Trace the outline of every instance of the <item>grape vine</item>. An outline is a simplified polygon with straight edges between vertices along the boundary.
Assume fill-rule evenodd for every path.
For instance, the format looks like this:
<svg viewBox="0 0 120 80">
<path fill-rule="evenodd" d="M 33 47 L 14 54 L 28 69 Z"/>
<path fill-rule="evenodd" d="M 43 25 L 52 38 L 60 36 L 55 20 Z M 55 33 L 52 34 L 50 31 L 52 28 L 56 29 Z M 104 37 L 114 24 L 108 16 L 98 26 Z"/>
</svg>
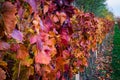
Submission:
<svg viewBox="0 0 120 80">
<path fill-rule="evenodd" d="M 0 70 L 1 74 L 2 74 L 7 78 L 23 80 L 34 79 L 39 80 L 37 79 L 48 80 L 65 80 L 66 78 L 67 77 L 72 78 L 74 74 L 76 74 L 78 71 L 83 72 L 85 67 L 89 66 L 87 61 L 90 55 L 89 53 L 91 49 L 93 51 L 97 50 L 96 44 L 101 43 L 105 36 L 112 28 L 114 24 L 114 22 L 109 20 L 95 17 L 93 13 L 85 13 L 82 11 L 71 5 L 73 0 L 2 0 L 4 1 L 0 3 L 0 32 L 1 30 L 0 39 Z M 6 72 L 6 76 L 5 74 L 4 72 Z M 2 77 L 1 75 L 0 78 Z"/>
</svg>

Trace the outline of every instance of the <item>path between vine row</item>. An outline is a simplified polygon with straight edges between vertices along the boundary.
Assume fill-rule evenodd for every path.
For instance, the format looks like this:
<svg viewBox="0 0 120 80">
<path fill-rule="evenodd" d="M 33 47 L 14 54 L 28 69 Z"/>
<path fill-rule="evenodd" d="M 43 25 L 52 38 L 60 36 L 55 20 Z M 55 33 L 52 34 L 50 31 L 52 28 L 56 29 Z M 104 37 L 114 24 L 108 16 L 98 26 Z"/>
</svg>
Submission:
<svg viewBox="0 0 120 80">
<path fill-rule="evenodd" d="M 114 32 L 112 31 L 110 32 L 109 32 L 103 42 L 99 47 L 97 57 L 95 63 L 96 65 L 94 77 L 96 77 L 93 79 L 98 80 L 111 80 L 112 69 L 111 65 L 112 59 L 112 54 L 113 42 L 113 38 Z"/>
</svg>

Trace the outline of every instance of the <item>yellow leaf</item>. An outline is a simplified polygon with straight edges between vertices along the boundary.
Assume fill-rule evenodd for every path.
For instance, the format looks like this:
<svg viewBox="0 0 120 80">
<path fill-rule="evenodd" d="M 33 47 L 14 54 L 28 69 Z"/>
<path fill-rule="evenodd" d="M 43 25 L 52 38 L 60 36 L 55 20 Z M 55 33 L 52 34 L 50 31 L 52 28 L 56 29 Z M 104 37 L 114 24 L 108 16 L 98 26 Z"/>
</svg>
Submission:
<svg viewBox="0 0 120 80">
<path fill-rule="evenodd" d="M 7 63 L 4 61 L 0 60 L 0 66 L 7 67 Z"/>
</svg>

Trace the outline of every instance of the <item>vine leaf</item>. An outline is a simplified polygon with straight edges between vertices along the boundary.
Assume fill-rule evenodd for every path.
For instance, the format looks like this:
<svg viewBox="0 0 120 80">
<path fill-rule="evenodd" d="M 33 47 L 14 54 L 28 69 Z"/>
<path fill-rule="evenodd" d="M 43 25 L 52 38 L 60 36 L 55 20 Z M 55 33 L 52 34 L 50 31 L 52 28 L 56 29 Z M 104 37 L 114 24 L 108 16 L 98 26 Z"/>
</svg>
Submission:
<svg viewBox="0 0 120 80">
<path fill-rule="evenodd" d="M 0 50 L 8 50 L 10 48 L 10 44 L 7 43 L 3 41 L 0 41 Z"/>
<path fill-rule="evenodd" d="M 56 69 L 62 69 L 60 70 L 64 71 L 64 67 L 66 63 L 65 59 L 62 57 L 57 57 L 56 62 L 56 66 L 57 64 Z"/>
<path fill-rule="evenodd" d="M 5 26 L 5 29 L 7 34 L 11 34 L 15 27 L 16 23 L 16 16 L 15 15 L 16 11 L 16 7 L 10 2 L 4 2 L 2 6 L 2 15 Z"/>
<path fill-rule="evenodd" d="M 58 11 L 56 14 L 58 16 L 59 16 L 60 21 L 61 25 L 63 24 L 67 17 L 67 15 L 63 12 L 59 13 Z"/>
<path fill-rule="evenodd" d="M 35 61 L 36 63 L 45 64 L 49 64 L 51 60 L 50 56 L 43 52 L 44 53 L 40 52 L 35 56 Z"/>
<path fill-rule="evenodd" d="M 37 42 L 37 35 L 33 35 L 35 36 L 31 36 L 30 40 L 30 44 L 33 44 Z"/>
<path fill-rule="evenodd" d="M 21 65 L 20 74 L 19 80 L 31 80 L 28 78 L 34 74 L 34 67 L 32 66 L 28 67 Z M 18 74 L 17 76 L 18 72 L 18 65 L 20 64 L 16 63 L 15 63 L 12 69 L 13 71 L 13 75 L 12 79 L 15 80 L 19 79 L 18 78 Z"/>
<path fill-rule="evenodd" d="M 45 15 L 48 11 L 49 9 L 49 6 L 47 5 L 44 6 L 44 11 L 43 11 Z"/>
<path fill-rule="evenodd" d="M 29 58 L 30 57 L 26 57 L 25 60 L 21 61 L 21 64 L 26 66 L 29 67 L 31 67 L 29 66 L 33 63 L 33 59 Z"/>
<path fill-rule="evenodd" d="M 4 67 L 5 69 L 7 67 L 7 63 L 4 61 L 0 60 L 0 66 Z"/>
<path fill-rule="evenodd" d="M 18 30 L 14 29 L 16 30 L 13 30 L 12 35 L 11 33 L 12 38 L 16 39 L 17 41 L 22 42 L 23 38 L 23 34 Z"/>
<path fill-rule="evenodd" d="M 6 79 L 6 75 L 4 70 L 1 68 L 0 69 L 0 80 L 5 80 Z"/>
<path fill-rule="evenodd" d="M 20 46 L 18 50 L 17 51 L 17 57 L 16 55 L 17 59 L 24 60 L 28 55 L 29 57 L 28 51 L 26 47 L 24 45 L 20 44 Z"/>
<path fill-rule="evenodd" d="M 55 23 L 59 22 L 59 20 L 57 16 L 58 15 L 51 15 L 51 17 Z"/>
<path fill-rule="evenodd" d="M 56 74 L 57 79 L 60 79 L 61 74 L 59 70 Z"/>
<path fill-rule="evenodd" d="M 36 0 L 24 0 L 29 3 L 32 8 L 33 11 L 36 12 L 37 12 L 37 9 Z"/>
<path fill-rule="evenodd" d="M 12 45 L 11 43 L 10 50 L 16 52 L 19 48 L 20 47 L 19 44 L 13 43 Z"/>
</svg>

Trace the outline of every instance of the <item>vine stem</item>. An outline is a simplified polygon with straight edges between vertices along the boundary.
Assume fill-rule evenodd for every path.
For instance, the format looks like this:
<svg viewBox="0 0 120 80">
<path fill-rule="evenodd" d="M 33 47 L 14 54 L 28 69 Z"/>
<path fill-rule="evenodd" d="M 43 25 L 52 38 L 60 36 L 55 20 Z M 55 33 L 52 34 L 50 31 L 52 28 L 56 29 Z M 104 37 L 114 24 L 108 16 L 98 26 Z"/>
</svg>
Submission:
<svg viewBox="0 0 120 80">
<path fill-rule="evenodd" d="M 21 65 L 21 61 L 19 62 L 18 71 L 18 80 L 21 80 L 19 79 L 20 75 Z"/>
</svg>

